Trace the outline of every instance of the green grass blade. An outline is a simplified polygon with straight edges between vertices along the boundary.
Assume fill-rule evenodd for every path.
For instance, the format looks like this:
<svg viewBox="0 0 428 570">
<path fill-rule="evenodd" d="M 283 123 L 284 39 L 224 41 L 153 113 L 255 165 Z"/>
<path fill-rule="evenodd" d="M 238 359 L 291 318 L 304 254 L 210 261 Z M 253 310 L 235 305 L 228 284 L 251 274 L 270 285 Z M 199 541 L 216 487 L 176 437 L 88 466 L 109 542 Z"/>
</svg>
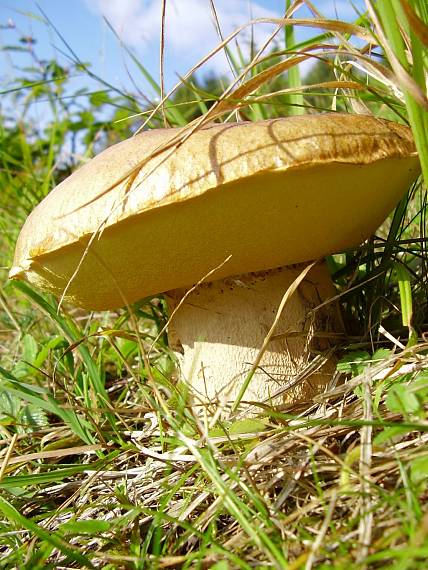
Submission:
<svg viewBox="0 0 428 570">
<path fill-rule="evenodd" d="M 16 524 L 18 528 L 25 528 L 42 541 L 52 545 L 65 555 L 69 561 L 79 564 L 79 567 L 88 568 L 95 568 L 89 559 L 83 555 L 74 547 L 62 539 L 57 533 L 50 531 L 44 529 L 29 519 L 25 517 L 7 501 L 2 497 L 0 497 L 0 509 L 7 518 Z"/>
<path fill-rule="evenodd" d="M 77 348 L 84 363 L 100 403 L 104 407 L 109 403 L 109 398 L 104 385 L 102 377 L 96 364 L 92 358 L 88 348 L 85 344 L 80 341 L 83 336 L 72 321 L 58 313 L 56 306 L 48 303 L 48 301 L 30 287 L 27 283 L 20 281 L 15 281 L 12 286 L 20 291 L 34 302 L 57 326 L 67 339 L 72 345 L 77 344 Z"/>
<path fill-rule="evenodd" d="M 285 100 L 289 106 L 289 115 L 302 115 L 305 111 L 303 93 L 293 93 L 285 96 Z M 289 87 L 298 90 L 302 85 L 299 66 L 295 65 L 288 70 L 288 83 Z M 296 46 L 294 28 L 292 25 L 286 25 L 284 30 L 285 36 L 285 50 L 291 52 L 296 50 Z M 286 0 L 286 11 L 288 12 L 292 4 L 292 0 Z"/>
</svg>

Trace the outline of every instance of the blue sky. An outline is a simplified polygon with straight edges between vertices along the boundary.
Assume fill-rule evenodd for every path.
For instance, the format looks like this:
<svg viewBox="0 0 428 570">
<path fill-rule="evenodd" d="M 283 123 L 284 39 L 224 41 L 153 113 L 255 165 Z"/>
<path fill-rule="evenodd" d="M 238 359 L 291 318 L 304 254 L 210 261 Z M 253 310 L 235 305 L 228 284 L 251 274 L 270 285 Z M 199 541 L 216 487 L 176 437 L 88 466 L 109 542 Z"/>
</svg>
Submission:
<svg viewBox="0 0 428 570">
<path fill-rule="evenodd" d="M 0 25 L 4 26 L 13 23 L 22 35 L 30 35 L 37 39 L 37 51 L 42 58 L 58 57 L 59 61 L 65 61 L 59 50 L 68 51 L 52 30 L 42 22 L 39 5 L 82 60 L 91 63 L 93 71 L 115 85 L 135 90 L 129 75 L 144 92 L 148 87 L 145 81 L 128 60 L 120 43 L 106 26 L 103 16 L 113 25 L 123 42 L 132 49 L 155 78 L 159 79 L 159 40 L 161 0 L 37 0 L 0 0 Z M 213 24 L 209 0 L 167 0 L 167 26 L 165 60 L 165 72 L 167 88 L 176 82 L 178 74 L 183 75 L 198 59 L 210 51 L 216 44 L 218 40 Z M 222 31 L 226 35 L 252 17 L 280 17 L 284 10 L 285 0 L 215 0 Z M 313 0 L 313 4 L 326 16 L 352 19 L 356 13 L 349 0 Z M 0 71 L 2 83 L 13 75 L 12 61 L 22 63 L 17 54 L 11 54 L 0 59 Z M 219 56 L 204 67 L 205 72 L 227 72 L 227 65 L 224 56 Z M 11 29 L 2 28 L 0 38 L 1 45 L 6 45 L 17 39 L 16 33 Z M 258 25 L 255 29 L 255 37 L 260 43 L 272 27 L 265 25 Z M 240 34 L 241 45 L 245 48 L 246 35 Z M 362 0 L 353 3 L 362 10 Z M 298 15 L 305 16 L 307 12 L 299 10 Z"/>
</svg>

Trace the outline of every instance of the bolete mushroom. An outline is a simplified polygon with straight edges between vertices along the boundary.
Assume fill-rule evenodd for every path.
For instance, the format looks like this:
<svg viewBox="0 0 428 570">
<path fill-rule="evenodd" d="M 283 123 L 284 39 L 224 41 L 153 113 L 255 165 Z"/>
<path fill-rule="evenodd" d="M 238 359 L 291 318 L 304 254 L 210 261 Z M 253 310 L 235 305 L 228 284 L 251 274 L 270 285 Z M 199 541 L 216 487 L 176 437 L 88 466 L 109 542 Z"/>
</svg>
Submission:
<svg viewBox="0 0 428 570">
<path fill-rule="evenodd" d="M 183 143 L 178 129 L 151 130 L 108 148 L 55 188 L 31 213 L 20 234 L 10 278 L 26 280 L 80 307 L 91 309 L 114 309 L 150 295 L 165 293 L 177 310 L 171 323 L 183 348 L 182 374 L 203 398 L 234 398 L 250 369 L 276 313 L 285 290 L 302 271 L 302 264 L 359 244 L 377 228 L 418 175 L 419 165 L 410 129 L 396 123 L 363 115 L 319 114 L 249 123 L 215 124 L 195 131 Z M 329 311 L 319 311 L 309 318 L 310 310 L 335 294 L 326 266 L 318 265 L 313 269 L 290 300 L 277 326 L 278 334 L 267 347 L 245 395 L 246 400 L 265 401 L 281 393 L 280 401 L 308 397 L 326 385 L 332 371 L 326 366 L 296 385 L 296 378 L 310 363 L 313 342 L 328 327 Z M 190 290 L 191 286 L 209 274 L 209 282 Z"/>
</svg>

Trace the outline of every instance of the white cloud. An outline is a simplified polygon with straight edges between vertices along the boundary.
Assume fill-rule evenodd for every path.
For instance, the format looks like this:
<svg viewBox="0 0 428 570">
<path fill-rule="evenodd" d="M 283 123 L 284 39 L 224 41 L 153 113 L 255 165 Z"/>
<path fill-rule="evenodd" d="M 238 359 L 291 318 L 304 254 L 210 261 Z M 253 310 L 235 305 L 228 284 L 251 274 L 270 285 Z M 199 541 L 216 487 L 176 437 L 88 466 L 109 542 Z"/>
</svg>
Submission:
<svg viewBox="0 0 428 570">
<path fill-rule="evenodd" d="M 183 75 L 220 42 L 214 23 L 209 0 L 166 0 L 165 58 L 165 75 L 167 85 L 172 86 L 177 79 L 176 74 Z M 159 39 L 161 23 L 162 0 L 85 0 L 89 9 L 96 14 L 105 16 L 124 42 L 135 50 L 143 63 L 156 77 L 158 72 L 159 48 Z M 253 19 L 262 18 L 277 18 L 282 16 L 285 5 L 284 1 L 269 2 L 270 6 L 275 6 L 276 12 L 266 7 L 268 0 L 214 0 L 223 36 L 227 36 L 237 28 Z M 314 4 L 324 16 L 332 18 L 354 19 L 356 14 L 349 0 L 315 0 Z M 252 28 L 248 27 L 237 36 L 242 52 L 248 57 L 249 52 L 248 45 L 252 32 L 257 46 L 261 46 L 276 26 L 266 24 L 257 24 Z M 230 69 L 223 51 L 210 59 L 200 70 L 203 72 L 213 71 L 217 74 L 228 74 Z M 317 33 L 316 29 L 297 26 L 295 30 L 297 39 L 301 40 Z M 310 13 L 304 5 L 294 14 L 297 18 L 311 17 Z M 300 66 L 303 73 L 314 63 L 309 59 Z M 352 0 L 360 9 L 364 9 L 364 0 Z M 234 53 L 237 54 L 234 40 L 229 45 Z"/>
<path fill-rule="evenodd" d="M 166 32 L 165 36 L 166 46 L 167 64 L 173 64 L 180 73 L 186 72 L 186 65 L 191 66 L 208 53 L 220 42 L 214 24 L 209 0 L 168 0 L 166 6 Z M 161 0 L 86 0 L 88 7 L 93 11 L 106 17 L 116 30 L 123 41 L 143 54 L 149 51 L 158 50 L 161 18 Z M 246 23 L 252 18 L 266 18 L 279 17 L 279 14 L 262 7 L 253 0 L 214 0 L 223 36 L 227 36 L 240 25 Z M 274 27 L 264 24 L 253 27 L 256 44 L 260 45 Z M 207 67 L 218 72 L 224 72 L 228 70 L 226 58 L 222 54 L 211 60 Z M 250 28 L 245 32 L 240 34 L 238 38 L 244 50 L 250 36 Z"/>
</svg>

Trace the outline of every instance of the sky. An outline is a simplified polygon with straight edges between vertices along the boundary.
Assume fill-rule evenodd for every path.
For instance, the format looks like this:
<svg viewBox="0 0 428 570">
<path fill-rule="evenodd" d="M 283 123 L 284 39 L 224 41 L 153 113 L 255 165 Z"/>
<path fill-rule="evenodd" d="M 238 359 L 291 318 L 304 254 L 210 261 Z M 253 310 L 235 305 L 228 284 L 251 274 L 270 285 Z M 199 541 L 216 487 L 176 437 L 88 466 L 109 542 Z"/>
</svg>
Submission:
<svg viewBox="0 0 428 570">
<path fill-rule="evenodd" d="M 131 90 L 140 89 L 144 92 L 148 87 L 146 81 L 127 56 L 121 42 L 131 49 L 155 79 L 159 81 L 159 42 L 162 0 L 36 0 L 0 0 L 0 46 L 11 45 L 20 36 L 31 36 L 37 40 L 36 50 L 41 58 L 57 57 L 61 61 L 66 61 L 70 51 L 63 41 L 67 42 L 82 61 L 91 63 L 91 70 L 113 84 Z M 213 21 L 209 0 L 166 0 L 166 36 L 164 63 L 166 88 L 170 87 L 219 42 Z M 222 32 L 225 37 L 238 26 L 254 18 L 278 18 L 284 13 L 285 0 L 214 0 Z M 355 13 L 353 5 L 362 10 L 364 0 L 354 0 L 352 4 L 347 0 L 311 0 L 317 9 L 329 18 L 354 19 Z M 0 79 L 2 84 L 13 78 L 13 64 L 26 65 L 20 53 L 10 53 L 0 59 Z M 204 66 L 203 73 L 228 73 L 228 67 L 225 55 L 221 54 Z M 253 28 L 255 40 L 260 45 L 274 27 L 264 24 L 259 24 Z M 238 36 L 240 45 L 244 50 L 249 39 L 250 27 Z M 60 33 L 63 39 L 58 36 L 52 28 L 44 23 L 45 15 Z M 112 25 L 120 39 L 115 36 L 106 24 L 106 20 Z M 311 32 L 301 29 L 298 34 L 302 37 Z M 303 10 L 297 13 L 302 17 L 309 15 Z"/>
</svg>

